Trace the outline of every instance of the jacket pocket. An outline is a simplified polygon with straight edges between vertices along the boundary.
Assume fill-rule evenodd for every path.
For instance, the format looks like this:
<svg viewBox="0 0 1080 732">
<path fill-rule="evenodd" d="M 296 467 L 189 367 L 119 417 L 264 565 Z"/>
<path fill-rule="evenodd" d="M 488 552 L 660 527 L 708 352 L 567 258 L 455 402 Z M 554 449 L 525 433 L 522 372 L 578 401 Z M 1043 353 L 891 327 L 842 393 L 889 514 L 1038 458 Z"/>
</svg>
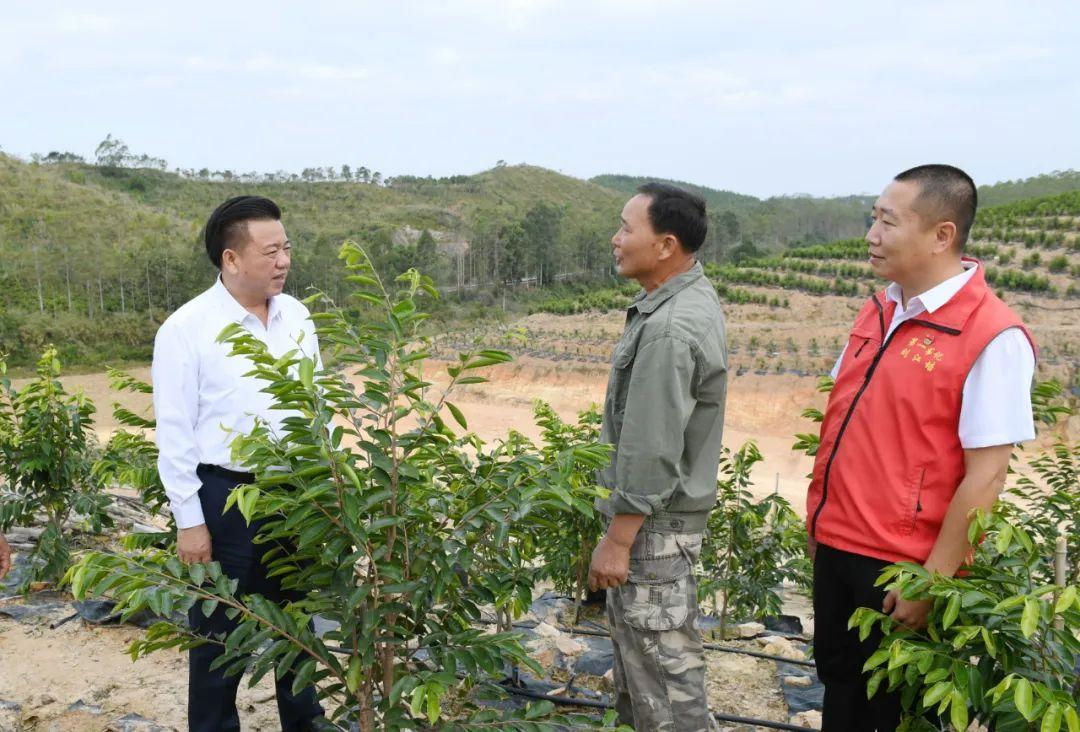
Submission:
<svg viewBox="0 0 1080 732">
<path fill-rule="evenodd" d="M 616 351 L 613 358 L 611 380 L 611 397 L 615 413 L 621 422 L 622 415 L 625 410 L 627 394 L 634 360 L 636 353 L 635 348 L 625 347 Z"/>
<path fill-rule="evenodd" d="M 918 516 L 922 510 L 921 495 L 926 473 L 926 467 L 919 467 L 912 472 L 906 484 L 906 494 L 904 502 L 904 514 L 901 519 L 900 528 L 903 535 L 911 535 L 914 531 Z"/>
</svg>

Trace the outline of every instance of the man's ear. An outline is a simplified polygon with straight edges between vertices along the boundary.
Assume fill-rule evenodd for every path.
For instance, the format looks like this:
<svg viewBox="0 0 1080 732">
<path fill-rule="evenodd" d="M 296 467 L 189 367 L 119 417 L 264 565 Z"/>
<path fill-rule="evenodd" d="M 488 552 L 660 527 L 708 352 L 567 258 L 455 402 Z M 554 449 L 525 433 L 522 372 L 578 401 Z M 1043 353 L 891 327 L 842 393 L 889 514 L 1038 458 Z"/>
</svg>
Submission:
<svg viewBox="0 0 1080 732">
<path fill-rule="evenodd" d="M 950 221 L 946 221 L 937 225 L 935 232 L 935 238 L 934 253 L 939 254 L 946 253 L 959 248 L 958 243 L 958 230 L 956 224 Z"/>
<path fill-rule="evenodd" d="M 659 239 L 660 245 L 658 255 L 658 259 L 665 260 L 677 254 L 680 247 L 679 241 L 675 235 L 669 233 L 664 235 Z"/>
<path fill-rule="evenodd" d="M 227 247 L 222 250 L 221 265 L 221 269 L 223 272 L 228 271 L 230 274 L 234 275 L 238 273 L 239 269 L 237 258 L 237 252 L 233 249 Z"/>
</svg>

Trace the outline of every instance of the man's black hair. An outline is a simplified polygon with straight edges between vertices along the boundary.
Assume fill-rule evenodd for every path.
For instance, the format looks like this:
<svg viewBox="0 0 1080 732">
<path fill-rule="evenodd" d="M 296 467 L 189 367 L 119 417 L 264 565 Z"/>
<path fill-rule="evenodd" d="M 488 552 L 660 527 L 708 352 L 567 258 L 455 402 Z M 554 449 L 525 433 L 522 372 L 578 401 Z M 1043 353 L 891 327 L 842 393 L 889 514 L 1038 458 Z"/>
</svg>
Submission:
<svg viewBox="0 0 1080 732">
<path fill-rule="evenodd" d="M 281 211 L 277 204 L 265 197 L 245 195 L 230 198 L 218 206 L 207 220 L 204 231 L 204 239 L 207 253 L 212 263 L 220 270 L 223 250 L 227 248 L 235 249 L 247 239 L 247 222 L 255 220 L 270 220 L 281 221 Z"/>
<path fill-rule="evenodd" d="M 962 252 L 968 238 L 975 218 L 978 203 L 977 190 L 973 179 L 964 171 L 956 167 L 943 164 L 928 164 L 915 167 L 896 175 L 894 180 L 914 182 L 919 185 L 920 192 L 915 201 L 915 210 L 929 222 L 935 223 L 949 221 L 955 224 L 957 231 L 957 244 Z"/>
<path fill-rule="evenodd" d="M 656 182 L 649 182 L 637 187 L 637 193 L 649 196 L 651 200 L 648 207 L 648 214 L 653 230 L 660 234 L 673 234 L 687 252 L 697 252 L 704 243 L 708 228 L 705 200 L 698 195 L 669 184 Z"/>
</svg>

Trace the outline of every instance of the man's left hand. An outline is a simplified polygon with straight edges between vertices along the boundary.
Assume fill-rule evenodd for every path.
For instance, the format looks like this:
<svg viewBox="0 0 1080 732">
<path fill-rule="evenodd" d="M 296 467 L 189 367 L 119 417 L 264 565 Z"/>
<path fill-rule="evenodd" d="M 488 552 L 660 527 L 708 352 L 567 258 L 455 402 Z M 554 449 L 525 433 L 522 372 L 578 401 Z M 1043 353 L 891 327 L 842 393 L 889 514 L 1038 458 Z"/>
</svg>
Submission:
<svg viewBox="0 0 1080 732">
<path fill-rule="evenodd" d="M 631 545 L 622 545 L 605 535 L 594 550 L 588 576 L 588 582 L 590 590 L 615 588 L 627 582 L 628 576 Z"/>
<path fill-rule="evenodd" d="M 0 580 L 7 574 L 11 567 L 11 551 L 10 546 L 2 533 L 0 533 Z"/>
<path fill-rule="evenodd" d="M 882 612 L 889 615 L 895 621 L 913 630 L 919 630 L 925 627 L 927 623 L 927 618 L 933 606 L 933 600 L 905 600 L 896 589 L 889 591 L 884 599 Z"/>
</svg>

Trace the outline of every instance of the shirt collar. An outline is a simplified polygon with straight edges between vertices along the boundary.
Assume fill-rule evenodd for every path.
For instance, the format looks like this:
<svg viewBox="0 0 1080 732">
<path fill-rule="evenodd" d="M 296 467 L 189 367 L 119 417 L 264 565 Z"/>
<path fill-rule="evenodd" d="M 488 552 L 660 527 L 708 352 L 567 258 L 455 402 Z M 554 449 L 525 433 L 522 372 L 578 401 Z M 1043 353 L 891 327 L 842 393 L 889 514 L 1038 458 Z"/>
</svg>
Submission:
<svg viewBox="0 0 1080 732">
<path fill-rule="evenodd" d="M 951 300 L 974 275 L 978 265 L 976 261 L 964 259 L 962 263 L 965 271 L 950 278 L 921 294 L 911 298 L 908 303 L 909 310 L 916 304 L 920 305 L 931 314 Z M 902 294 L 902 288 L 897 283 L 891 282 L 886 289 L 886 298 L 903 307 Z"/>
<path fill-rule="evenodd" d="M 241 323 L 248 317 L 256 317 L 252 313 L 242 306 L 225 287 L 219 274 L 212 289 L 218 301 L 227 317 L 234 322 Z M 268 323 L 281 316 L 281 305 L 279 296 L 270 297 L 268 308 Z"/>
<path fill-rule="evenodd" d="M 645 314 L 653 312 L 668 299 L 703 276 L 703 268 L 700 262 L 697 262 L 688 270 L 679 274 L 665 282 L 651 293 L 647 293 L 643 290 L 635 297 L 630 307 L 636 307 L 639 312 Z"/>
</svg>

